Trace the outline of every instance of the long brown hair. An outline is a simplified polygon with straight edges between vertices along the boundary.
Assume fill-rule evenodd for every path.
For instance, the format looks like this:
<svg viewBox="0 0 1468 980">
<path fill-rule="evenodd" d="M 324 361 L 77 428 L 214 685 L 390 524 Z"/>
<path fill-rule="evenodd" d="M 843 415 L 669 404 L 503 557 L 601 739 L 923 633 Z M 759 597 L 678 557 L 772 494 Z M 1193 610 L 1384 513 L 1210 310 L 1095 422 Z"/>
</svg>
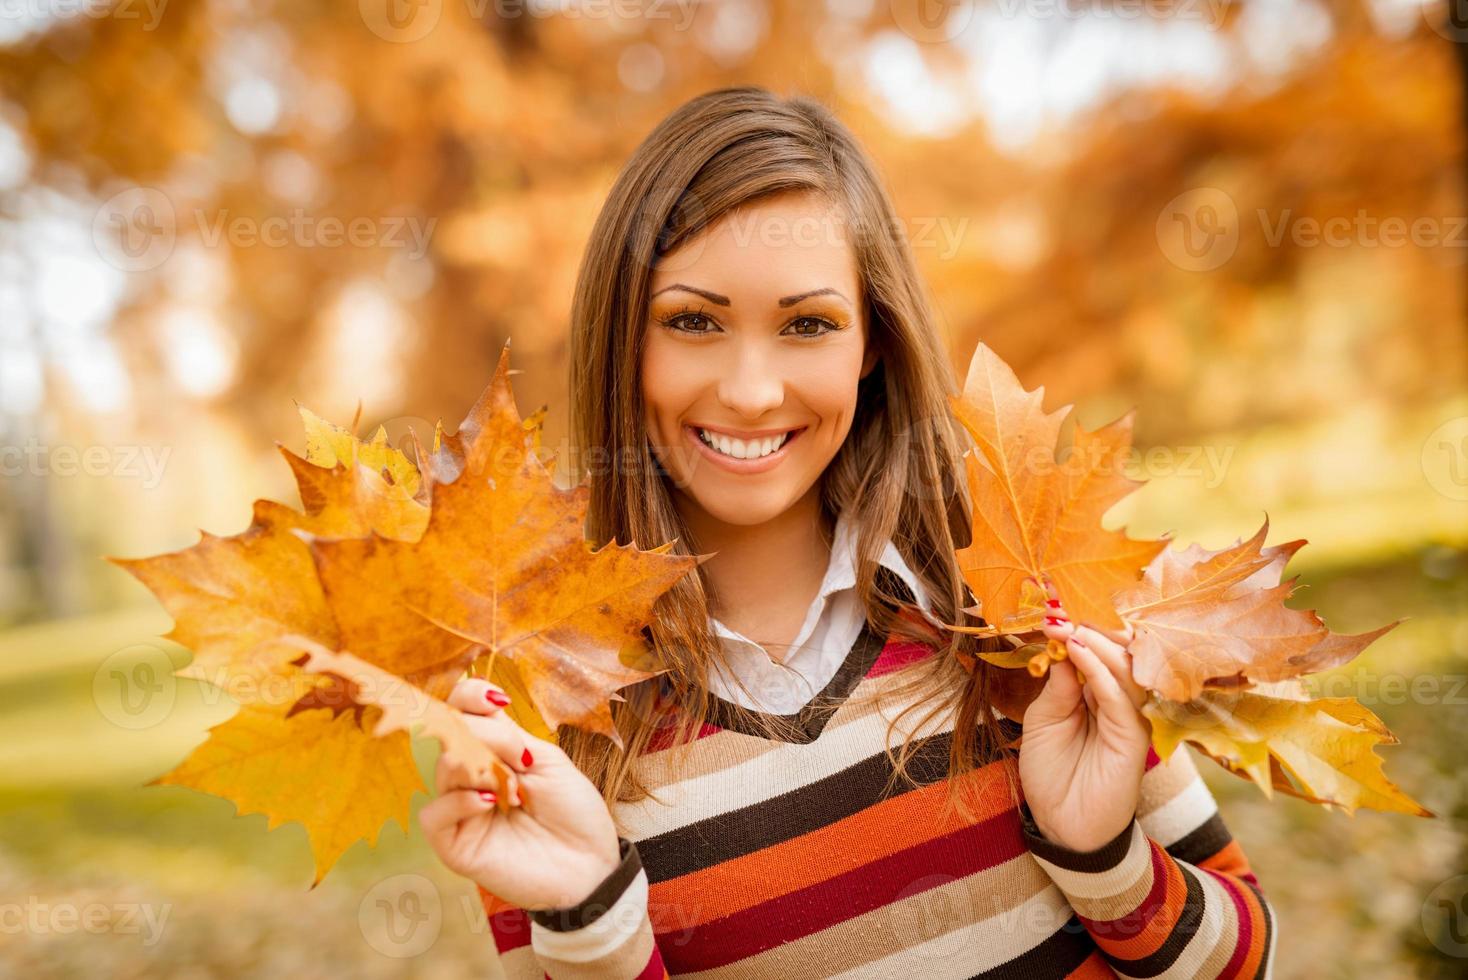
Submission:
<svg viewBox="0 0 1468 980">
<path fill-rule="evenodd" d="M 897 672 L 892 697 L 914 696 L 907 710 L 929 709 L 917 730 L 942 711 L 955 711 L 948 770 L 950 789 L 959 774 L 1012 751 L 991 710 L 994 669 L 972 655 L 999 642 L 960 633 L 913 633 L 899 597 L 882 588 L 875 560 L 890 537 L 924 585 L 939 619 L 958 625 L 972 602 L 953 554 L 970 541 L 970 510 L 961 456 L 970 443 L 946 401 L 957 385 L 906 236 L 894 235 L 898 217 L 873 165 L 849 131 L 819 102 L 807 96 L 780 98 L 762 87 L 742 86 L 708 92 L 679 106 L 650 133 L 621 170 L 594 227 L 578 275 L 572 312 L 570 386 L 574 424 L 576 478 L 592 477 L 587 535 L 597 546 L 613 540 L 646 548 L 676 540 L 679 554 L 696 554 L 649 443 L 639 382 L 652 270 L 657 260 L 736 208 L 782 192 L 816 192 L 838 205 L 850 229 L 865 300 L 869 336 L 880 362 L 861 382 L 852 430 L 821 479 L 823 522 L 850 510 L 857 523 L 857 589 L 874 630 L 925 640 L 947 655 L 925 657 Z M 625 747 L 565 726 L 558 741 L 610 802 L 639 800 L 650 793 L 633 765 L 660 725 L 676 724 L 674 743 L 687 745 L 708 717 L 713 702 L 704 682 L 712 667 L 724 667 L 718 640 L 709 627 L 710 582 L 700 566 L 659 599 L 648 635 L 661 676 L 625 689 L 612 711 Z M 887 750 L 896 778 L 905 778 L 913 745 L 906 738 L 894 754 L 889 726 Z M 780 720 L 749 712 L 745 717 L 772 737 L 784 737 Z M 969 811 L 952 791 L 947 803 Z"/>
</svg>

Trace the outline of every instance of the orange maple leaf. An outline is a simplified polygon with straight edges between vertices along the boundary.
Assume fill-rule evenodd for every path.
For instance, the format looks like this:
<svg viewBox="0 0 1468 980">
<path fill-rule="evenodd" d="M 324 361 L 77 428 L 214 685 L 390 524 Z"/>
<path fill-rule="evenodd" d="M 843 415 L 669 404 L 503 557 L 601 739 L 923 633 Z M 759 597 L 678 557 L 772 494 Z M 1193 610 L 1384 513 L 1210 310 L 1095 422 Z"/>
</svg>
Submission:
<svg viewBox="0 0 1468 980">
<path fill-rule="evenodd" d="M 1090 433 L 1077 425 L 1072 449 L 1064 461 L 1056 459 L 1060 428 L 1069 406 L 1052 413 L 1043 411 L 1043 387 L 1026 392 L 1011 369 L 987 345 L 978 345 L 961 395 L 950 400 L 956 416 L 973 437 L 977 448 L 965 456 L 973 508 L 973 541 L 956 553 L 963 576 L 979 601 L 976 610 L 990 625 L 1008 633 L 1035 623 L 1042 614 L 1040 583 L 1050 581 L 1073 619 L 1116 630 L 1123 626 L 1110 599 L 1117 590 L 1136 581 L 1143 568 L 1167 543 L 1167 539 L 1139 541 L 1102 527 L 1101 519 L 1113 505 L 1141 485 L 1121 471 L 1131 444 L 1131 414 Z"/>
</svg>

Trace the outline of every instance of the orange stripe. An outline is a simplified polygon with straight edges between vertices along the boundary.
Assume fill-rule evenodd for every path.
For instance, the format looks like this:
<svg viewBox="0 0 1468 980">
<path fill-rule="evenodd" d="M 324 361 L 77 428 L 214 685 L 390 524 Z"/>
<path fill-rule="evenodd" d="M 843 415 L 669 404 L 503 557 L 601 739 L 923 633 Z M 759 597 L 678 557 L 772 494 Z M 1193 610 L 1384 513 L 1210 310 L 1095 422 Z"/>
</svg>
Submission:
<svg viewBox="0 0 1468 980">
<path fill-rule="evenodd" d="M 1257 975 L 1264 953 L 1265 924 L 1263 911 L 1252 889 L 1246 884 L 1230 876 L 1232 885 L 1241 893 L 1249 919 L 1251 937 L 1249 950 L 1236 976 L 1243 977 L 1252 977 Z M 1233 907 L 1232 900 L 1229 906 Z"/>
<path fill-rule="evenodd" d="M 688 928 L 721 918 L 824 881 L 967 826 L 958 813 L 950 813 L 940 825 L 938 814 L 946 788 L 944 780 L 893 797 L 834 823 L 773 846 L 652 886 L 649 904 L 659 908 L 679 908 L 684 915 L 697 908 L 698 921 L 680 918 L 675 928 Z M 1015 808 L 998 761 L 959 777 L 965 791 L 975 798 L 971 806 L 978 823 Z"/>
<path fill-rule="evenodd" d="M 1141 959 L 1156 953 L 1172 934 L 1183 911 L 1187 897 L 1187 887 L 1181 870 L 1175 860 L 1164 852 L 1161 856 L 1167 885 L 1163 904 L 1155 910 L 1147 923 L 1137 935 L 1122 939 L 1100 936 L 1095 939 L 1099 945 L 1114 957 L 1126 959 Z M 1156 842 L 1149 839 L 1148 843 L 1155 852 L 1164 850 Z"/>
<path fill-rule="evenodd" d="M 1233 840 L 1204 860 L 1197 862 L 1197 866 L 1212 869 L 1223 873 L 1241 877 L 1246 874 L 1252 873 L 1252 869 L 1237 840 Z"/>
<path fill-rule="evenodd" d="M 1067 974 L 1067 980 L 1115 980 L 1117 974 L 1111 968 L 1101 952 L 1096 951 L 1086 958 L 1077 969 Z"/>
</svg>

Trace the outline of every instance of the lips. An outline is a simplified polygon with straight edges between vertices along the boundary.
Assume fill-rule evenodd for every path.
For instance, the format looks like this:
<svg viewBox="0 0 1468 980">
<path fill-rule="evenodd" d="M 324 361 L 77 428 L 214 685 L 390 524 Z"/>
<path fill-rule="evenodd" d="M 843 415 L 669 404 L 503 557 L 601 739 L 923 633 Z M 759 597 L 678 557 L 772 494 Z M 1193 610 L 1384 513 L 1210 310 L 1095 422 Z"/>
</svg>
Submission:
<svg viewBox="0 0 1468 980">
<path fill-rule="evenodd" d="M 758 459 L 770 454 L 780 448 L 794 430 L 786 430 L 776 434 L 757 437 L 737 437 L 715 430 L 700 428 L 698 433 L 705 443 L 724 455 L 739 459 Z"/>
<path fill-rule="evenodd" d="M 728 443 L 733 434 L 700 426 L 686 425 L 682 428 L 686 438 L 697 447 L 700 453 L 720 468 L 733 473 L 747 475 L 764 472 L 776 466 L 789 455 L 789 448 L 804 433 L 805 428 L 765 430 L 761 432 L 748 434 L 760 438 L 743 440 L 746 447 L 761 440 L 778 438 L 781 433 L 787 433 L 777 448 L 767 454 L 751 458 L 740 458 L 726 454 L 706 441 L 702 433 L 706 431 L 718 442 Z"/>
</svg>

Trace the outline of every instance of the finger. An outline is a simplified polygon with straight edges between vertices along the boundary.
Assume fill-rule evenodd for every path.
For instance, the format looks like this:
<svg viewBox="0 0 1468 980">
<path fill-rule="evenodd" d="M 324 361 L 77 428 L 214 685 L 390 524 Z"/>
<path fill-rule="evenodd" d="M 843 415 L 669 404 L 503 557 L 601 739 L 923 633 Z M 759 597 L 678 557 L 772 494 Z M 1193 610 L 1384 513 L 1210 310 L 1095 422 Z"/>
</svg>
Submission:
<svg viewBox="0 0 1468 980">
<path fill-rule="evenodd" d="M 1136 713 L 1136 708 L 1129 703 L 1117 680 L 1110 670 L 1093 651 L 1073 637 L 1067 644 L 1068 653 L 1086 677 L 1087 688 L 1092 689 L 1098 714 L 1113 710 L 1119 705 L 1125 705 L 1127 717 Z"/>
<path fill-rule="evenodd" d="M 1053 583 L 1047 580 L 1045 586 L 1047 598 L 1046 603 L 1046 625 L 1067 625 L 1071 623 L 1065 612 Z"/>
<path fill-rule="evenodd" d="M 1027 708 L 1022 722 L 1027 726 L 1051 724 L 1069 718 L 1079 704 L 1081 689 L 1074 666 L 1067 661 L 1062 660 L 1050 664 L 1045 682 L 1038 694 Z"/>
<path fill-rule="evenodd" d="M 508 766 L 517 773 L 524 773 L 531 769 L 537 751 L 545 758 L 545 743 L 533 738 L 503 712 L 490 716 L 464 714 L 464 720 L 472 732 L 482 741 Z M 532 740 L 537 743 L 532 750 Z"/>
<path fill-rule="evenodd" d="M 1124 646 L 1091 625 L 1081 624 L 1075 626 L 1074 637 L 1094 652 L 1119 655 L 1123 652 Z"/>
<path fill-rule="evenodd" d="M 489 715 L 496 713 L 510 703 L 510 698 L 500 687 L 480 678 L 468 677 L 458 681 L 447 700 L 450 705 L 470 714 Z"/>
<path fill-rule="evenodd" d="M 1128 645 L 1134 637 L 1134 632 L 1130 623 L 1123 620 L 1123 628 L 1119 630 L 1106 628 L 1088 622 L 1080 624 L 1081 628 L 1088 629 L 1112 642 L 1124 647 Z"/>
<path fill-rule="evenodd" d="M 445 751 L 439 751 L 435 767 L 435 792 L 437 796 L 443 796 L 461 790 L 493 790 L 501 788 L 493 785 L 480 785 L 474 782 L 472 777 L 473 771 Z"/>
<path fill-rule="evenodd" d="M 437 797 L 419 810 L 419 822 L 426 838 L 432 843 L 438 838 L 442 838 L 455 832 L 462 821 L 477 815 L 495 813 L 494 792 L 462 789 Z"/>
<path fill-rule="evenodd" d="M 1132 661 L 1130 653 L 1122 646 L 1100 634 L 1090 627 L 1081 626 L 1076 632 L 1075 638 L 1099 658 L 1113 676 L 1126 696 L 1138 710 L 1149 699 L 1146 689 L 1136 682 L 1132 675 Z"/>
<path fill-rule="evenodd" d="M 1042 632 L 1046 637 L 1063 643 L 1075 632 L 1076 626 L 1067 620 L 1050 618 L 1042 628 Z"/>
</svg>

